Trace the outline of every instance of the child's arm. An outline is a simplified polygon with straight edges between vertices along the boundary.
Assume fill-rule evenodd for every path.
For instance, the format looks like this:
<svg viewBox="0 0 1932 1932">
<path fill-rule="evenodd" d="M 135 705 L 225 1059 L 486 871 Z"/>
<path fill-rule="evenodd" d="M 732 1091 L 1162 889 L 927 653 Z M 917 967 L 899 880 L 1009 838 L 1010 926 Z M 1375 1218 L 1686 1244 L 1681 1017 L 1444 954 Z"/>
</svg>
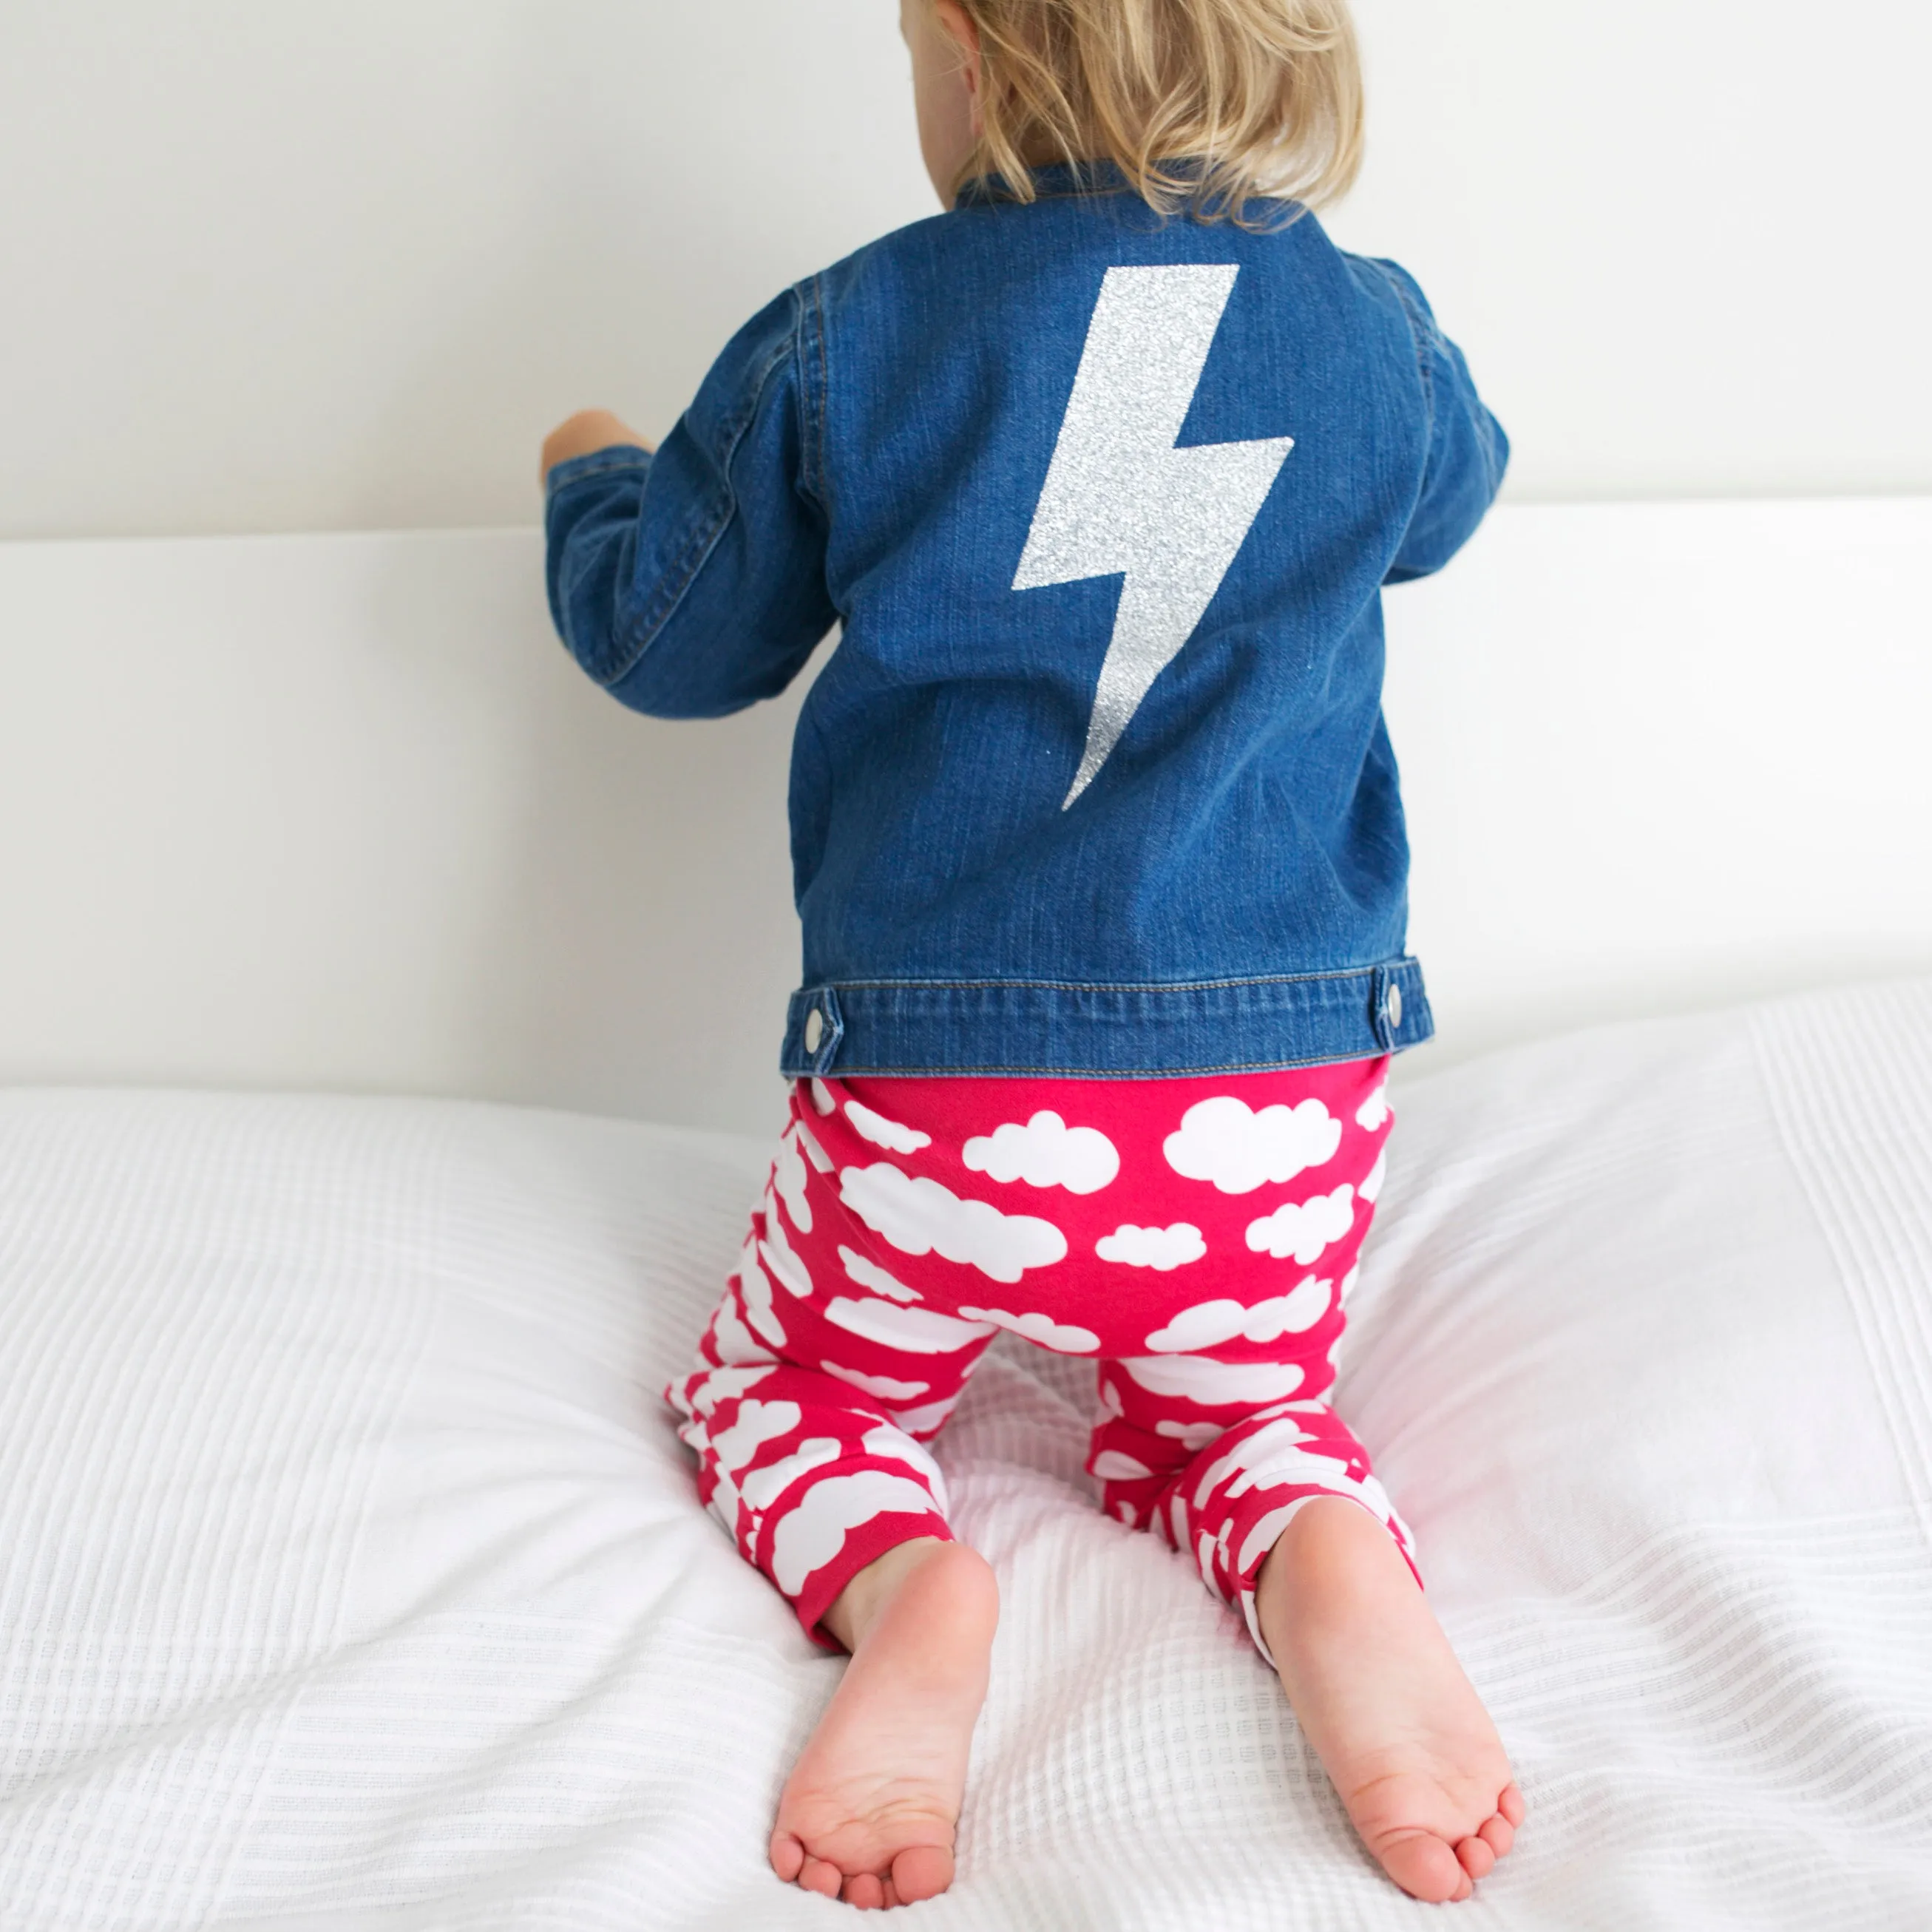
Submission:
<svg viewBox="0 0 1932 1932">
<path fill-rule="evenodd" d="M 807 445 L 818 412 L 806 405 L 799 347 L 800 304 L 788 293 L 745 327 L 718 359 L 690 408 L 655 454 L 608 412 L 586 412 L 562 424 L 544 444 L 548 589 L 558 632 L 586 672 L 632 708 L 667 717 L 719 716 L 783 690 L 836 619 L 824 582 L 826 525 L 814 449 Z"/>
<path fill-rule="evenodd" d="M 1391 262 L 1363 261 L 1361 267 L 1382 275 L 1400 301 L 1414 339 L 1419 369 L 1430 409 L 1430 446 L 1418 501 L 1386 581 L 1397 584 L 1442 568 L 1474 531 L 1500 488 L 1509 455 L 1509 442 L 1499 424 L 1480 399 L 1461 352 L 1442 334 L 1420 289 L 1406 272 Z"/>
</svg>

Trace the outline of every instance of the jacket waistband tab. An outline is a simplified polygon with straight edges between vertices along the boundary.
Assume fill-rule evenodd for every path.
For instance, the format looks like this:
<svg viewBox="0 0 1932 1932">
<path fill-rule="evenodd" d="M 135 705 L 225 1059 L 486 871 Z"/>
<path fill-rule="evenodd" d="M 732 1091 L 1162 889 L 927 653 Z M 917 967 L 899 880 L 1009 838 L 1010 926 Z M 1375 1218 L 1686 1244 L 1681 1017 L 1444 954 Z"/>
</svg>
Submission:
<svg viewBox="0 0 1932 1932">
<path fill-rule="evenodd" d="M 1434 1027 L 1419 963 L 1408 956 L 1376 965 L 1315 974 L 1162 985 L 1089 985 L 1023 981 L 850 981 L 800 988 L 791 998 L 780 1070 L 787 1077 L 1064 1076 L 1099 1078 L 1180 1077 L 1328 1064 L 1401 1051 L 1430 1038 Z"/>
</svg>

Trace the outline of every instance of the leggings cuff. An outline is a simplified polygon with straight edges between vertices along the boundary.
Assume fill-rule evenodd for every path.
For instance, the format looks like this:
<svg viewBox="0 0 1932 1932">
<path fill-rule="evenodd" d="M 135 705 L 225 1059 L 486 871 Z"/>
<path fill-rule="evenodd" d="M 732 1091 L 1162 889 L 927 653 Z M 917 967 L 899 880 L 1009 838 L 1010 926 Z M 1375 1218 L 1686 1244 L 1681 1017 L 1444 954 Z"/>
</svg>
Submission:
<svg viewBox="0 0 1932 1932">
<path fill-rule="evenodd" d="M 956 1540 L 948 1525 L 936 1512 L 922 1514 L 909 1513 L 883 1514 L 848 1532 L 839 1555 L 812 1572 L 800 1594 L 790 1600 L 803 1630 L 814 1644 L 835 1654 L 843 1654 L 843 1647 L 820 1628 L 821 1620 L 853 1577 L 865 1567 L 904 1543 L 925 1538 L 948 1541 Z"/>
<path fill-rule="evenodd" d="M 1276 1538 L 1287 1528 L 1287 1521 L 1309 1504 L 1331 1498 L 1353 1504 L 1375 1520 L 1389 1535 L 1408 1566 L 1418 1588 L 1426 1588 L 1414 1557 L 1410 1535 L 1399 1517 L 1384 1518 L 1363 1498 L 1340 1490 L 1312 1492 L 1293 1502 Z M 1280 1667 L 1262 1634 L 1258 1614 L 1257 1588 L 1259 1575 L 1273 1550 L 1273 1544 L 1258 1558 L 1251 1570 L 1240 1578 L 1238 1601 L 1255 1646 L 1272 1670 Z"/>
</svg>

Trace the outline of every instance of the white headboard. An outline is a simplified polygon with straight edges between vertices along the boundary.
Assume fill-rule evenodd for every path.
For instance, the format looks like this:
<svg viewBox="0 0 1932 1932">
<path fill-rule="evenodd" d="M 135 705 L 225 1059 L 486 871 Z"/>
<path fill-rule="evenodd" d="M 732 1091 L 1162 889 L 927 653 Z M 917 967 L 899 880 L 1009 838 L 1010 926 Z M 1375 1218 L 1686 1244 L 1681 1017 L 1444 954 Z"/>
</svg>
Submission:
<svg viewBox="0 0 1932 1932">
<path fill-rule="evenodd" d="M 583 680 L 548 633 L 535 534 L 514 531 L 0 546 L 0 1080 L 171 1082 L 424 1092 L 508 1099 L 761 1131 L 778 1118 L 776 1046 L 797 963 L 783 824 L 787 755 L 796 697 L 717 724 L 664 724 L 627 714 Z M 1392 593 L 1390 706 L 1417 854 L 1412 940 L 1430 972 L 1444 1056 L 1604 1015 L 1724 1000 L 1786 985 L 1932 964 L 1932 500 L 1506 508 L 1442 579 Z"/>
<path fill-rule="evenodd" d="M 1411 940 L 1427 970 L 1439 1035 L 1414 1066 L 1602 1018 L 1723 1004 L 1806 985 L 1932 968 L 1932 499 L 1532 506 L 1502 511 L 1442 577 L 1390 592 L 1388 717 L 1403 776 L 1414 852 Z"/>
</svg>

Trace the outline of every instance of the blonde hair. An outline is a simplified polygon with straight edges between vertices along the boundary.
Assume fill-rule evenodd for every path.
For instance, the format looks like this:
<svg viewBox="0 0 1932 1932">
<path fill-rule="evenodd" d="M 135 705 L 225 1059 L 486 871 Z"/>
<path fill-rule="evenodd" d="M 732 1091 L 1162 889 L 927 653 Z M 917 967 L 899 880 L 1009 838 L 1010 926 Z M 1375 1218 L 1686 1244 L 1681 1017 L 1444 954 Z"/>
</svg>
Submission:
<svg viewBox="0 0 1932 1932">
<path fill-rule="evenodd" d="M 955 188 L 976 176 L 998 176 L 1004 194 L 1023 202 L 1036 198 L 1029 169 L 1046 164 L 1109 164 L 1154 209 L 1166 215 L 1184 207 L 1204 220 L 1226 217 L 1251 226 L 1243 206 L 1255 196 L 1317 207 L 1346 193 L 1361 164 L 1363 106 L 1360 57 L 1346 0 L 958 0 L 980 39 L 983 131 Z"/>
</svg>

